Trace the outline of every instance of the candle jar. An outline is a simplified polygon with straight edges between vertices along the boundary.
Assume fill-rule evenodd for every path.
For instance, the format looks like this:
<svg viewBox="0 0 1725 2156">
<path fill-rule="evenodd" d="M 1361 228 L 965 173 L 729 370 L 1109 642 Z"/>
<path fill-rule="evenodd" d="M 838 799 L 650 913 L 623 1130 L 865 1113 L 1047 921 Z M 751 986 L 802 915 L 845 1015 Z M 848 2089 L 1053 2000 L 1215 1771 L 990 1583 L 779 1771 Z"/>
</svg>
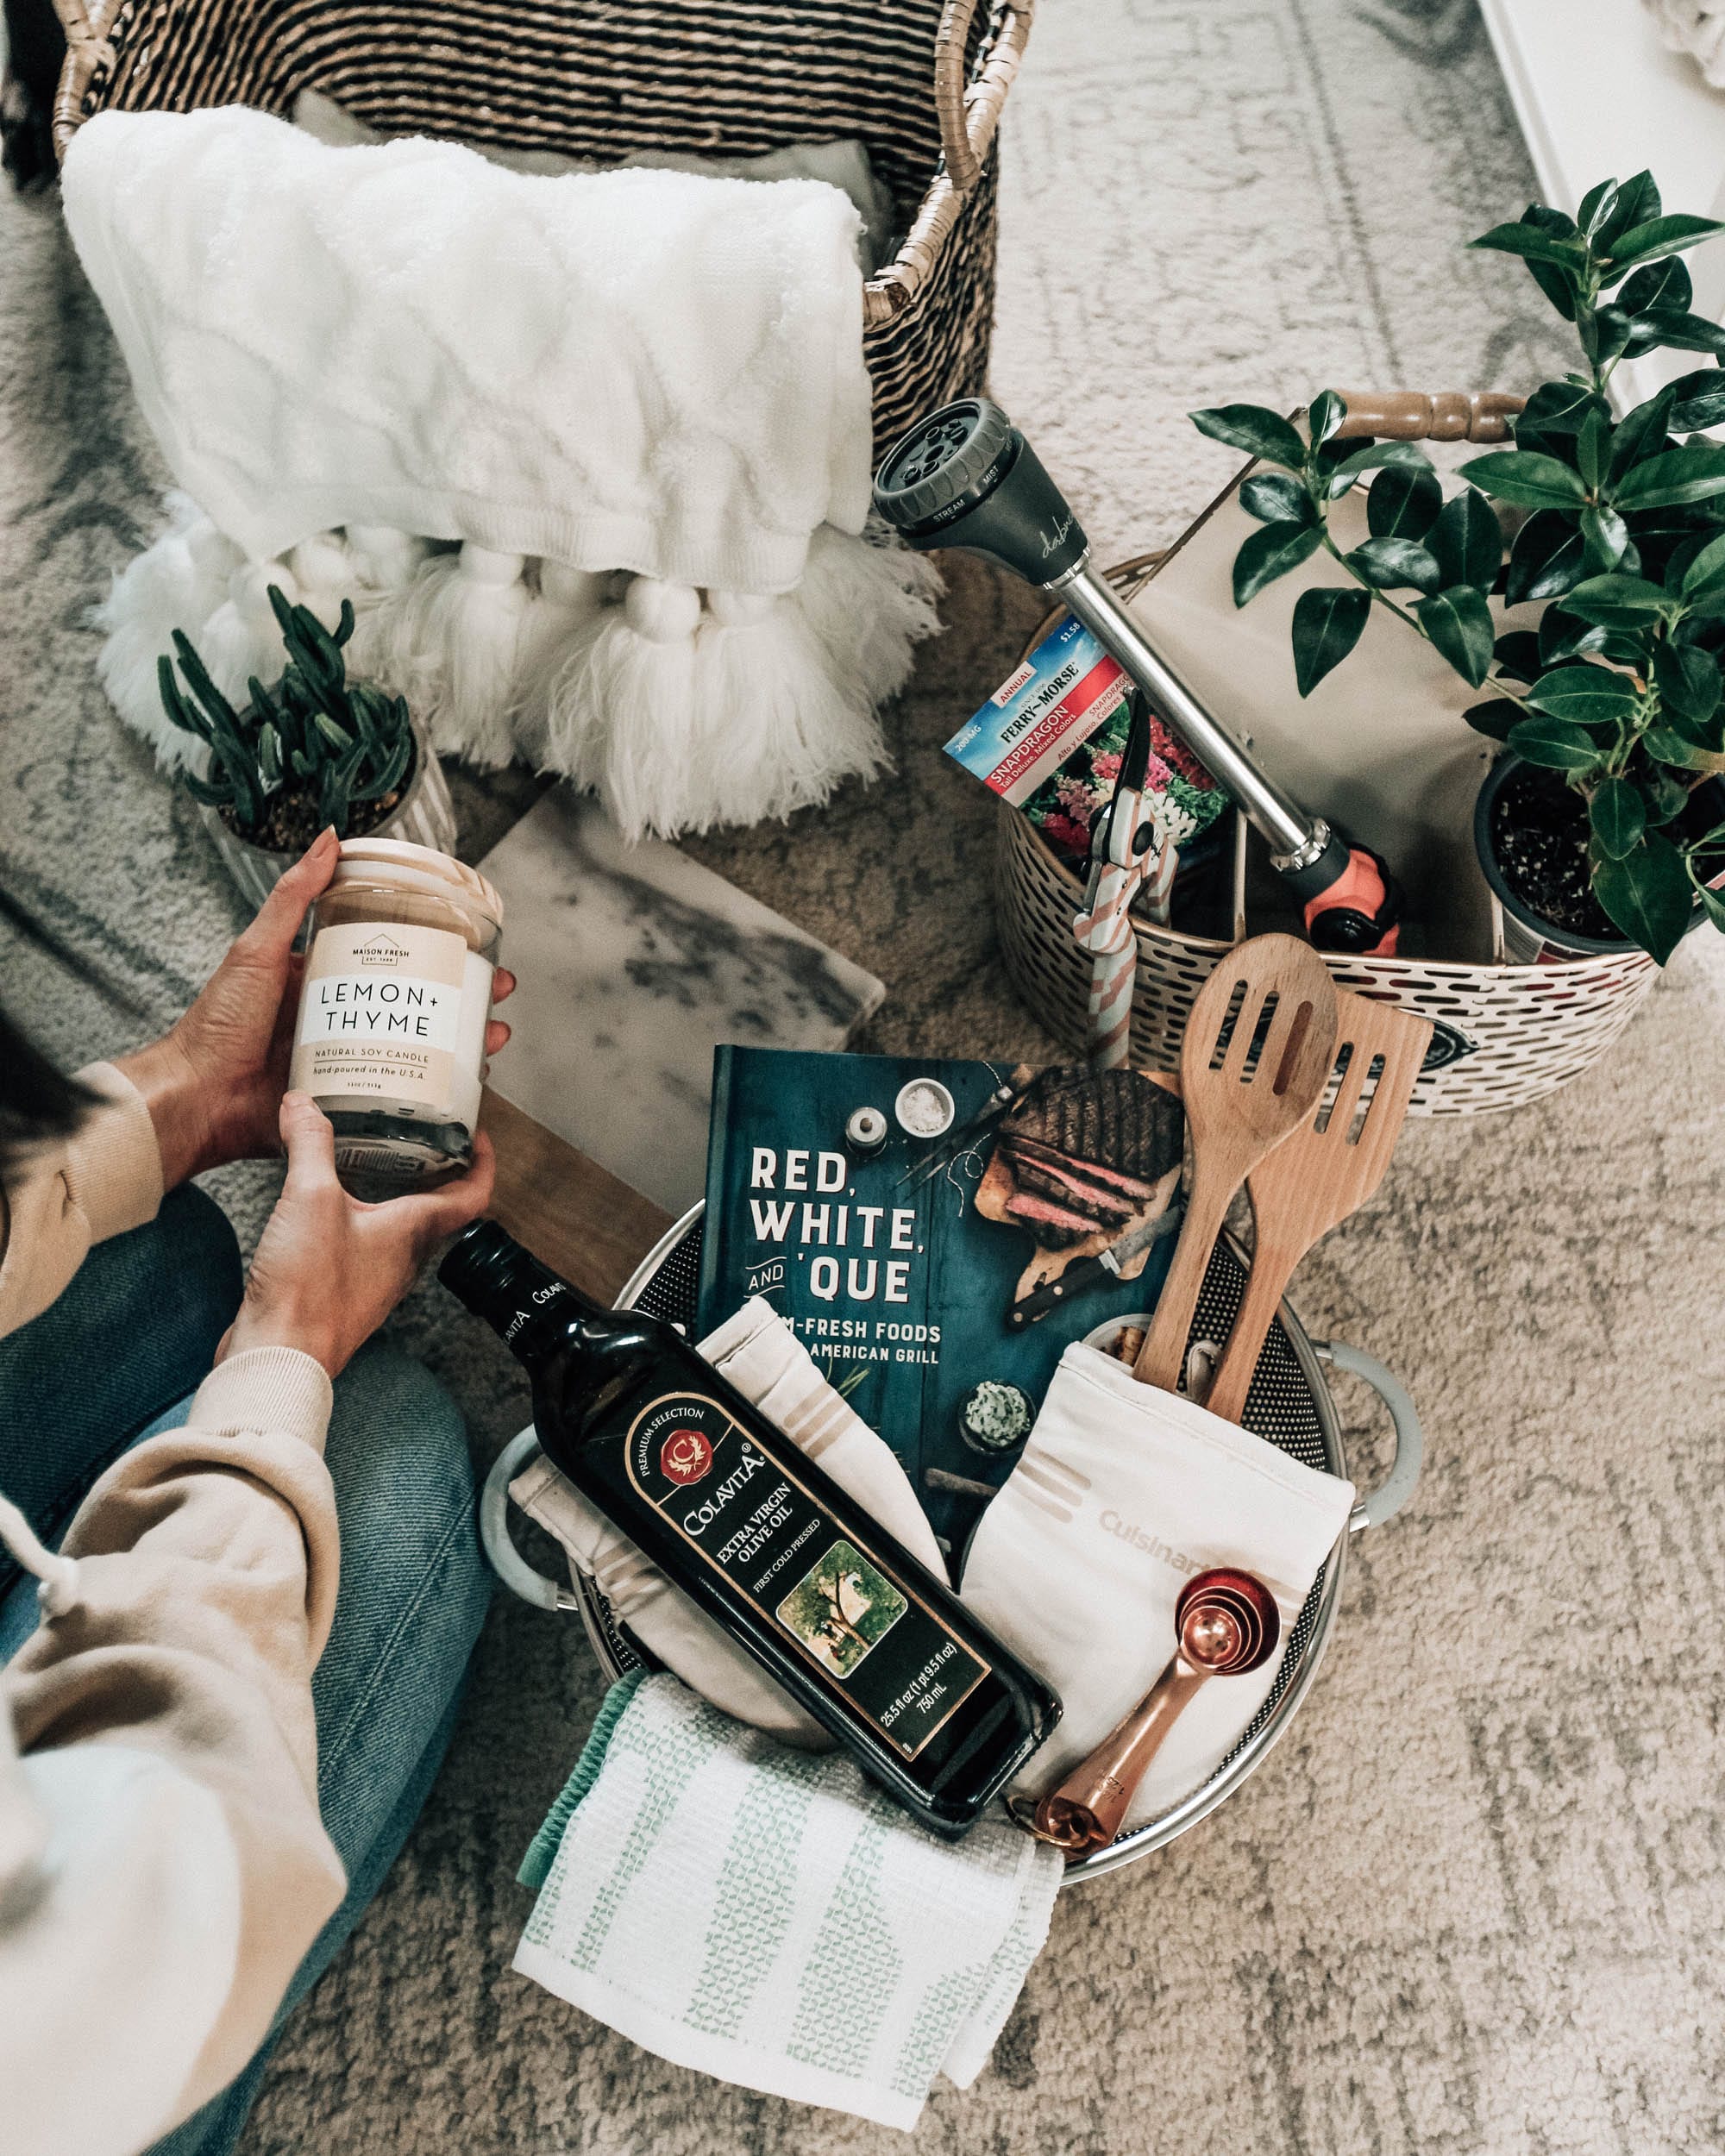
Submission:
<svg viewBox="0 0 1725 2156">
<path fill-rule="evenodd" d="M 314 905 L 289 1083 L 313 1096 L 334 1127 L 336 1164 L 344 1183 L 361 1195 L 386 1194 L 462 1167 L 470 1160 L 481 1094 L 485 1039 L 502 918 L 501 898 L 486 878 L 444 853 L 405 841 L 367 837 L 343 841 L 333 881 Z"/>
</svg>

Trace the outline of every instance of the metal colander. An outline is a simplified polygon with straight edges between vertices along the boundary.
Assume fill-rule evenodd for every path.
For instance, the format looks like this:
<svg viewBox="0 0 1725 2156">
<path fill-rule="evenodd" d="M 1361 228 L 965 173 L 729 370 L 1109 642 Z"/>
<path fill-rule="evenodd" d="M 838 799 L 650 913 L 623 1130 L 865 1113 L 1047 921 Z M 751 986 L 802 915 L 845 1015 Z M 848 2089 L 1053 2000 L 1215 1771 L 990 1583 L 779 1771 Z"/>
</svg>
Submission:
<svg viewBox="0 0 1725 2156">
<path fill-rule="evenodd" d="M 1289 1636 L 1270 1695 L 1237 1745 L 1200 1788 L 1157 1818 L 1122 1835 L 1113 1845 L 1067 1867 L 1067 1883 L 1095 1877 L 1158 1849 L 1213 1810 L 1257 1767 L 1289 1723 L 1315 1674 L 1336 1614 L 1350 1533 L 1387 1520 L 1410 1495 L 1419 1471 L 1421 1432 L 1411 1401 L 1395 1378 L 1373 1359 L 1339 1343 L 1313 1343 L 1285 1302 L 1259 1360 L 1243 1418 L 1247 1427 L 1308 1466 L 1346 1476 L 1339 1422 L 1323 1372 L 1324 1363 L 1351 1370 L 1374 1386 L 1390 1411 L 1396 1430 L 1396 1461 L 1384 1482 L 1355 1508 L 1349 1529 L 1339 1539 Z M 698 1206 L 672 1227 L 625 1286 L 616 1305 L 694 1330 L 704 1211 Z M 1239 1246 L 1229 1240 L 1218 1245 L 1199 1301 L 1191 1337 L 1194 1341 L 1225 1341 L 1244 1290 L 1246 1269 Z M 577 1577 L 574 1597 L 596 1657 L 613 1678 L 649 1658 L 612 1614 L 597 1585 L 583 1576 Z M 505 1578 L 524 1592 L 519 1558 L 508 1559 L 500 1543 L 503 1499 L 499 1488 L 486 1537 Z M 567 1608 L 568 1597 L 542 1581 L 533 1600 Z"/>
</svg>

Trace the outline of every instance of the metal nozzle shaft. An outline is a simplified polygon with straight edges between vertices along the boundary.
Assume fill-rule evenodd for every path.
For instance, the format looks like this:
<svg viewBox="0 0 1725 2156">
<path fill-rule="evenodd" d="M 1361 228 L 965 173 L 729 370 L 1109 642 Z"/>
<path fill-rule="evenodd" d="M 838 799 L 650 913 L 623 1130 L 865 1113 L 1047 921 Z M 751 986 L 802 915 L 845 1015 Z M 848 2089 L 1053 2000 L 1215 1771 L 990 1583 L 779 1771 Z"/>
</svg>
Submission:
<svg viewBox="0 0 1725 2156">
<path fill-rule="evenodd" d="M 1328 825 L 1299 808 L 1268 779 L 1240 745 L 1220 725 L 1146 639 L 1105 580 L 1091 571 L 1088 553 L 1076 567 L 1043 588 L 1056 593 L 1151 699 L 1153 706 L 1190 749 L 1268 842 L 1277 868 L 1301 868 L 1322 853 L 1330 838 Z"/>
</svg>

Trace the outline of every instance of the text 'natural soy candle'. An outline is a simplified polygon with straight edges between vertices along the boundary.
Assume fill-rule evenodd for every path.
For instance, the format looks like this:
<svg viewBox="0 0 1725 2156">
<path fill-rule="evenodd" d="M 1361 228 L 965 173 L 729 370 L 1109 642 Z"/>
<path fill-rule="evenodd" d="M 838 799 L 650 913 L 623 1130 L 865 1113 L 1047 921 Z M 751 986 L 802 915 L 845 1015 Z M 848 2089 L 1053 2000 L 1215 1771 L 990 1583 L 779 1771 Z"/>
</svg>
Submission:
<svg viewBox="0 0 1725 2156">
<path fill-rule="evenodd" d="M 344 840 L 331 884 L 315 903 L 289 1082 L 313 1097 L 334 1126 L 337 1169 L 355 1187 L 411 1185 L 465 1164 L 471 1157 L 481 1094 L 485 1039 L 502 918 L 502 900 L 486 878 L 447 855 L 417 844 L 382 837 Z"/>
</svg>

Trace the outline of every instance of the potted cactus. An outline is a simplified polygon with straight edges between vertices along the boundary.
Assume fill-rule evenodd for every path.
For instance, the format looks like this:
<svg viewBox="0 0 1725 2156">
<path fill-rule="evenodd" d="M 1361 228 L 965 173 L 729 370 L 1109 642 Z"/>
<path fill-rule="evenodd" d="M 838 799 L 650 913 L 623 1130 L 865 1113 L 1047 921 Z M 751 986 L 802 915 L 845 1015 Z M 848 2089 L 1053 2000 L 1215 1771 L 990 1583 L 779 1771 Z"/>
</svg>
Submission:
<svg viewBox="0 0 1725 2156">
<path fill-rule="evenodd" d="M 158 661 L 159 690 L 169 721 L 204 745 L 203 768 L 181 773 L 239 888 L 260 904 L 284 868 L 329 824 L 342 837 L 381 834 L 450 851 L 456 837 L 453 807 L 441 766 L 405 701 L 374 685 L 347 681 L 345 649 L 355 626 L 353 607 L 346 601 L 333 632 L 307 606 L 290 605 L 278 587 L 267 594 L 283 635 L 285 669 L 272 688 L 252 678 L 246 708 L 239 712 L 216 688 L 188 637 L 174 631 L 175 658 Z"/>
<path fill-rule="evenodd" d="M 1678 254 L 1725 229 L 1711 218 L 1665 215 L 1650 173 L 1592 189 L 1573 217 L 1540 204 L 1471 243 L 1520 257 L 1556 310 L 1575 327 L 1583 365 L 1536 390 L 1515 424 L 1515 447 L 1477 456 L 1460 468 L 1465 491 L 1447 499 L 1428 458 L 1410 442 L 1351 442 L 1339 434 L 1347 407 L 1333 391 L 1313 400 L 1305 436 L 1269 409 L 1236 405 L 1192 414 L 1198 428 L 1276 467 L 1245 481 L 1240 502 L 1261 525 L 1242 545 L 1233 573 L 1237 605 L 1321 549 L 1347 580 L 1302 592 L 1291 621 L 1297 687 L 1305 696 L 1354 648 L 1374 608 L 1393 613 L 1486 698 L 1465 714 L 1475 729 L 1504 745 L 1481 792 L 1474 835 L 1483 868 L 1504 908 L 1512 956 L 1644 949 L 1660 964 L 1702 918 L 1725 931 L 1725 447 L 1697 432 L 1725 423 L 1725 328 L 1690 311 L 1691 281 Z M 1713 359 L 1618 419 L 1606 393 L 1618 359 L 1662 347 L 1709 354 Z M 1364 479 L 1370 537 L 1346 553 L 1329 530 L 1333 503 Z M 1542 603 L 1537 625 L 1499 632 L 1486 604 L 1495 592 L 1511 606 Z M 1492 505 L 1508 505 L 1521 520 L 1509 539 Z"/>
</svg>

